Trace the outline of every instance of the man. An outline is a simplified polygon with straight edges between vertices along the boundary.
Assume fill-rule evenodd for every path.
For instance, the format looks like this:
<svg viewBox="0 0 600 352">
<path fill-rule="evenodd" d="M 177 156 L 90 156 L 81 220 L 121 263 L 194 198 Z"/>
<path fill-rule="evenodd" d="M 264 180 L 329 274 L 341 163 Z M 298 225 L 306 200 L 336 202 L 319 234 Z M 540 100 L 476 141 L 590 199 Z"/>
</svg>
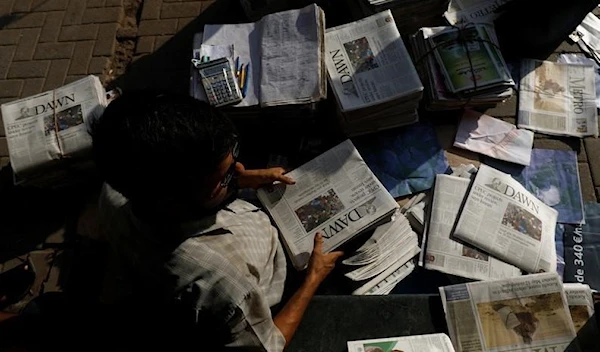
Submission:
<svg viewBox="0 0 600 352">
<path fill-rule="evenodd" d="M 268 308 L 280 302 L 286 274 L 285 259 L 275 229 L 265 214 L 251 204 L 233 197 L 236 186 L 255 188 L 278 181 L 291 185 L 295 182 L 284 174 L 284 169 L 247 170 L 237 161 L 239 145 L 234 127 L 228 118 L 206 104 L 189 97 L 145 92 L 133 92 L 125 94 L 111 103 L 93 129 L 93 142 L 95 161 L 106 182 L 100 200 L 101 222 L 115 253 L 121 280 L 115 284 L 118 298 L 143 299 L 154 309 L 157 305 L 178 312 L 177 319 L 165 319 L 171 324 L 189 322 L 215 344 L 280 352 L 290 341 L 312 296 L 342 253 L 322 254 L 322 238 L 318 235 L 303 284 L 274 318 Z M 195 342 L 205 344 L 207 340 L 195 335 Z"/>
</svg>

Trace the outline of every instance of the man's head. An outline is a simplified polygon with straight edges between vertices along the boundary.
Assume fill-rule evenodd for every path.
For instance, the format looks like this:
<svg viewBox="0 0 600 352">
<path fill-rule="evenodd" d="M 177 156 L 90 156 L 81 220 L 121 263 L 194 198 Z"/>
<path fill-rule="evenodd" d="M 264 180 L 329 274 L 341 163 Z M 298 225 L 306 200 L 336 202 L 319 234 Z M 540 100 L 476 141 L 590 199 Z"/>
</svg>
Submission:
<svg viewBox="0 0 600 352">
<path fill-rule="evenodd" d="M 244 168 L 235 159 L 237 141 L 235 128 L 228 118 L 209 105 L 189 97 L 145 91 L 127 93 L 110 104 L 93 129 L 93 147 L 96 164 L 108 184 L 126 197 L 135 205 L 186 208 L 192 209 L 212 207 L 222 202 L 229 195 L 227 182 L 234 171 Z"/>
</svg>

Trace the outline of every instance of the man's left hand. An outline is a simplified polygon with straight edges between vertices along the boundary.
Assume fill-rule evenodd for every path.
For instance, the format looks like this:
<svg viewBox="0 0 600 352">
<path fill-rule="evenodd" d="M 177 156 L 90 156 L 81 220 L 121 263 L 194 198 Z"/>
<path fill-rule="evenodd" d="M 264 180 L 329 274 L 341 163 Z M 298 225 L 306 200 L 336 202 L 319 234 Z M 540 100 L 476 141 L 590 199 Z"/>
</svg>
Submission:
<svg viewBox="0 0 600 352">
<path fill-rule="evenodd" d="M 280 167 L 274 167 L 274 168 L 255 170 L 239 170 L 238 179 L 240 189 L 241 188 L 252 188 L 256 189 L 262 186 L 273 184 L 275 182 L 280 182 L 289 185 L 295 184 L 295 180 L 285 175 L 285 170 Z"/>
</svg>

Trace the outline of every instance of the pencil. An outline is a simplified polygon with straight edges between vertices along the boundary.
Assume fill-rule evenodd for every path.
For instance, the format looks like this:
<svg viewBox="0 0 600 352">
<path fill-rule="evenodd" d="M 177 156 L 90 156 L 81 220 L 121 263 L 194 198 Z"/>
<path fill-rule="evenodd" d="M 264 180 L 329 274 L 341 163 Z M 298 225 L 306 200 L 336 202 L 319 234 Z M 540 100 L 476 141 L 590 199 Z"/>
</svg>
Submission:
<svg viewBox="0 0 600 352">
<path fill-rule="evenodd" d="M 242 64 L 240 68 L 240 74 L 238 78 L 240 88 L 243 90 L 244 86 L 245 79 L 245 75 L 244 64 Z"/>
<path fill-rule="evenodd" d="M 247 92 L 248 85 L 249 85 L 247 81 L 248 77 L 249 69 L 249 62 L 246 66 L 245 72 L 243 72 L 244 80 L 244 84 L 242 92 L 242 96 L 245 97 Z"/>
</svg>

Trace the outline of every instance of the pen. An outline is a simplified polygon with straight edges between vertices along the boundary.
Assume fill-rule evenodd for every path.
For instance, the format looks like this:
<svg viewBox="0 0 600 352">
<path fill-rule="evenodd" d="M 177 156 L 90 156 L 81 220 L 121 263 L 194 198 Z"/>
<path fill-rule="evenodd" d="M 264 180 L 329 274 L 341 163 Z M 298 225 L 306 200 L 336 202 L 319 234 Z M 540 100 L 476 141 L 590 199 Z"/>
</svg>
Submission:
<svg viewBox="0 0 600 352">
<path fill-rule="evenodd" d="M 235 71 L 236 69 L 235 73 L 237 77 L 238 76 L 240 72 L 239 71 L 239 56 L 237 56 L 235 62 Z"/>
<path fill-rule="evenodd" d="M 230 95 L 233 95 L 231 87 L 229 83 L 228 78 L 227 72 L 224 67 L 223 70 L 222 68 L 223 72 L 226 84 L 227 84 L 228 90 Z"/>
<path fill-rule="evenodd" d="M 249 85 L 247 81 L 248 77 L 249 69 L 249 62 L 246 66 L 245 73 L 243 73 L 244 77 L 244 86 L 242 92 L 242 96 L 245 98 L 247 91 L 248 85 Z"/>
</svg>

